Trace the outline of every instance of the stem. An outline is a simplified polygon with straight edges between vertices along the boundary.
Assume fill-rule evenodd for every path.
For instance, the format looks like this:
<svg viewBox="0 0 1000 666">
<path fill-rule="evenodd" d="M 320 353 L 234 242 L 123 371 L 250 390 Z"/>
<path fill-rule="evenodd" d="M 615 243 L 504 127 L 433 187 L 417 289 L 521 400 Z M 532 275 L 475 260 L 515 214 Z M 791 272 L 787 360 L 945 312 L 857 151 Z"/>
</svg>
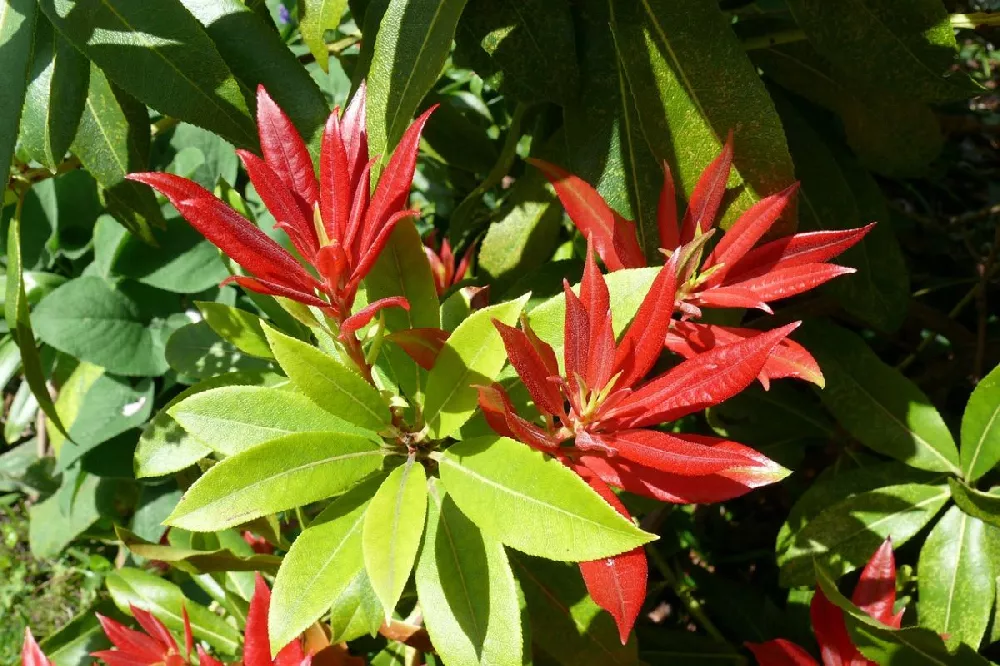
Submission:
<svg viewBox="0 0 1000 666">
<path fill-rule="evenodd" d="M 700 601 L 694 597 L 691 586 L 684 582 L 681 576 L 673 570 L 670 564 L 653 545 L 646 545 L 647 555 L 657 570 L 663 577 L 668 585 L 680 599 L 689 613 L 714 640 L 721 643 L 730 644 L 722 633 L 711 621 L 704 612 Z"/>
</svg>

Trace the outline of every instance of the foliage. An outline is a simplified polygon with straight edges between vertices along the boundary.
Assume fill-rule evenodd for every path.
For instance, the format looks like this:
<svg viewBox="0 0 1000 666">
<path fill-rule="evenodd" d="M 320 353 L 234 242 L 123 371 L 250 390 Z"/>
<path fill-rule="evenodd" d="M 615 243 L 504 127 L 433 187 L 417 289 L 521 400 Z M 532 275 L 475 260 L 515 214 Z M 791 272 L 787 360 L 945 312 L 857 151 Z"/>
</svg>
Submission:
<svg viewBox="0 0 1000 666">
<path fill-rule="evenodd" d="M 0 163 L 9 173 L 3 206 L 5 280 L 0 362 L 6 401 L 0 472 L 4 628 L 0 657 L 39 666 L 112 665 L 495 664 L 819 663 L 987 664 L 997 659 L 1000 558 L 1000 348 L 991 297 L 1000 263 L 994 144 L 996 60 L 988 34 L 997 17 L 948 1 L 717 0 L 0 0 Z M 840 579 L 858 581 L 852 598 L 840 593 Z"/>
</svg>

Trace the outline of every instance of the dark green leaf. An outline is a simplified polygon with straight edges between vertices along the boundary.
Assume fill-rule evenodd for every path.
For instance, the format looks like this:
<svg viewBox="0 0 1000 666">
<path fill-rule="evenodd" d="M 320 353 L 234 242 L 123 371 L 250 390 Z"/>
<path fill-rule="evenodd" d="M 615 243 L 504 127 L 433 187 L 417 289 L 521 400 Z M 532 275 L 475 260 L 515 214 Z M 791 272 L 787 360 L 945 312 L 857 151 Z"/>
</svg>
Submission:
<svg viewBox="0 0 1000 666">
<path fill-rule="evenodd" d="M 201 24 L 187 11 L 179 0 L 162 0 L 152 3 L 141 0 L 41 0 L 40 6 L 54 26 L 117 84 L 143 102 L 164 114 L 192 123 L 221 134 L 241 146 L 253 147 L 257 145 L 256 134 L 240 87 Z"/>
<path fill-rule="evenodd" d="M 722 666 L 729 664 L 736 666 L 745 664 L 744 657 L 727 645 L 709 637 L 687 631 L 667 630 L 658 628 L 654 631 L 640 632 L 640 656 L 644 662 L 652 666 L 703 666 L 707 664 Z M 747 612 L 753 612 L 754 608 L 748 607 Z"/>
<path fill-rule="evenodd" d="M 670 162 L 679 189 L 690 193 L 702 171 L 717 154 L 728 131 L 735 131 L 735 166 L 738 174 L 731 179 L 731 185 L 745 185 L 725 214 L 728 222 L 762 197 L 784 189 L 796 179 L 779 117 L 764 87 L 723 14 L 714 4 L 695 0 L 613 0 L 612 5 L 612 28 L 645 137 L 657 159 Z M 684 151 L 675 150 L 678 137 L 683 137 Z M 786 220 L 793 222 L 793 211 L 786 212 Z"/>
<path fill-rule="evenodd" d="M 36 19 L 32 62 L 29 70 L 27 91 L 25 97 L 21 136 L 23 148 L 31 158 L 54 170 L 63 159 L 77 131 L 87 96 L 90 67 L 83 55 L 55 32 L 50 22 L 42 16 Z"/>
<path fill-rule="evenodd" d="M 450 51 L 455 29 L 466 0 L 390 0 L 375 38 L 375 47 L 368 80 L 368 126 L 370 155 L 382 155 L 382 165 L 386 161 L 417 110 L 423 97 L 428 93 L 441 74 Z"/>
<path fill-rule="evenodd" d="M 919 602 L 917 608 L 921 625 L 948 637 L 948 641 L 962 641 L 977 650 L 985 633 L 993 606 L 995 585 L 986 532 L 992 528 L 977 519 L 962 512 L 957 506 L 952 506 L 931 531 L 921 549 L 918 565 Z"/>
<path fill-rule="evenodd" d="M 892 0 L 849 0 L 835 5 L 821 0 L 788 0 L 787 5 L 811 42 L 821 54 L 865 88 L 885 91 L 907 98 L 930 102 L 943 102 L 962 99 L 976 94 L 982 90 L 961 70 L 955 67 L 957 46 L 947 10 L 939 0 L 913 0 L 902 5 Z"/>
<path fill-rule="evenodd" d="M 898 371 L 882 362 L 861 338 L 847 330 L 828 323 L 804 326 L 800 339 L 817 359 L 828 381 L 820 396 L 824 404 L 848 432 L 870 448 L 920 469 L 958 473 L 958 452 L 947 426 L 926 395 Z"/>
<path fill-rule="evenodd" d="M 274 364 L 266 360 L 245 354 L 233 345 L 219 337 L 205 321 L 184 326 L 178 329 L 169 337 L 165 351 L 165 357 L 171 368 L 178 372 L 190 377 L 201 379 L 214 377 L 233 372 L 254 372 L 258 373 L 276 370 Z"/>
<path fill-rule="evenodd" d="M 262 516 L 297 507 L 335 495 L 351 487 L 381 466 L 383 453 L 369 438 L 343 433 L 297 433 L 266 442 L 216 464 L 188 489 L 181 501 L 166 522 L 170 525 L 194 531 L 213 531 L 241 524 Z"/>
<path fill-rule="evenodd" d="M 115 489 L 112 483 L 91 475 L 84 475 L 82 481 L 77 482 L 77 476 L 64 475 L 64 484 L 58 493 L 31 507 L 29 513 L 29 543 L 32 554 L 36 557 L 48 559 L 56 556 L 75 539 L 99 520 L 108 502 L 112 497 Z M 60 503 L 64 492 L 72 499 L 69 507 L 61 507 Z"/>
<path fill-rule="evenodd" d="M 961 463 L 963 474 L 969 482 L 974 482 L 993 468 L 1000 460 L 1000 365 L 979 382 L 970 398 L 963 415 L 961 429 Z"/>
<path fill-rule="evenodd" d="M 948 479 L 953 499 L 958 507 L 968 515 L 996 527 L 1000 527 L 1000 496 L 990 493 L 983 492 L 970 487 L 955 479 Z"/>
<path fill-rule="evenodd" d="M 25 96 L 29 63 L 31 59 L 34 28 L 36 20 L 36 3 L 32 0 L 6 0 L 0 10 L 0 46 L 3 50 L 3 65 L 0 69 L 0 88 L 5 92 L 0 99 L 0 174 L 6 183 L 18 136 L 18 128 Z"/>
<path fill-rule="evenodd" d="M 112 269 L 118 274 L 135 279 L 150 286 L 176 293 L 199 293 L 216 285 L 229 275 L 217 249 L 181 218 L 171 218 L 164 233 L 157 236 L 157 247 L 133 237 L 126 238 L 119 249 Z"/>
</svg>

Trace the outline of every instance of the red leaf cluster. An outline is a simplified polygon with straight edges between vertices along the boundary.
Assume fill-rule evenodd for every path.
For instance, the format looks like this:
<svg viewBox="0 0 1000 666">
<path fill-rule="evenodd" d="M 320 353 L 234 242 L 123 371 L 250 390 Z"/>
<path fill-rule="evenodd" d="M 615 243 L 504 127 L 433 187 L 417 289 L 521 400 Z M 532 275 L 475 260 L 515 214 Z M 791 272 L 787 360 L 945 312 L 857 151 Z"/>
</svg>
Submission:
<svg viewBox="0 0 1000 666">
<path fill-rule="evenodd" d="M 461 282 L 465 277 L 468 271 L 475 248 L 475 244 L 471 244 L 458 262 L 448 239 L 444 238 L 439 244 L 437 240 L 436 231 L 432 231 L 424 239 L 423 250 L 431 267 L 438 296 L 442 295 L 451 287 Z"/>
<path fill-rule="evenodd" d="M 863 570 L 852 596 L 852 602 L 874 619 L 891 628 L 899 629 L 904 610 L 894 613 L 896 572 L 891 542 L 887 539 L 874 554 Z M 875 662 L 866 659 L 852 643 L 845 624 L 844 611 L 830 602 L 821 589 L 817 588 L 810 608 L 813 630 L 820 647 L 822 666 L 875 666 Z M 758 644 L 747 643 L 747 647 L 753 652 L 760 666 L 820 666 L 802 647 L 783 639 L 778 639 Z"/>
</svg>

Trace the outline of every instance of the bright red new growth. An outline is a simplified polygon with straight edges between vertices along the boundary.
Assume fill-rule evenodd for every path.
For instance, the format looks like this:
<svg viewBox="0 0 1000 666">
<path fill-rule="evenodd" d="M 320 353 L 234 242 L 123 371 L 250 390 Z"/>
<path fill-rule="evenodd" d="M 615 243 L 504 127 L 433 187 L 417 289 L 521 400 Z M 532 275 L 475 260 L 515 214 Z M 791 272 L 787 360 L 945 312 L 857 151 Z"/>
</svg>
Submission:
<svg viewBox="0 0 1000 666">
<path fill-rule="evenodd" d="M 479 387 L 479 404 L 492 428 L 555 457 L 575 471 L 620 512 L 626 513 L 608 485 L 670 502 L 711 502 L 731 498 L 783 477 L 786 471 L 752 449 L 718 438 L 648 429 L 655 425 L 716 404 L 743 390 L 760 374 L 769 357 L 797 324 L 712 350 L 682 362 L 657 378 L 645 379 L 662 352 L 674 309 L 676 284 L 676 255 L 660 270 L 621 341 L 615 342 L 608 287 L 589 248 L 579 296 L 565 283 L 566 312 L 564 323 L 563 372 L 559 368 L 554 349 L 535 335 L 525 319 L 518 330 L 495 320 L 509 359 L 545 420 L 540 426 L 517 415 L 509 398 L 501 386 Z M 623 641 L 629 636 L 645 594 L 646 562 L 641 549 L 598 562 L 584 563 L 580 567 L 593 599 L 615 617 Z"/>
<path fill-rule="evenodd" d="M 438 244 L 436 231 L 432 231 L 424 238 L 423 249 L 430 264 L 438 296 L 442 296 L 448 289 L 462 281 L 468 272 L 475 249 L 475 244 L 470 244 L 456 266 L 456 258 L 452 250 L 451 244 L 446 237 Z"/>
<path fill-rule="evenodd" d="M 900 629 L 904 609 L 894 614 L 896 577 L 894 558 L 890 539 L 886 539 L 869 561 L 861 574 L 851 601 L 874 619 L 894 629 Z M 853 644 L 848 633 L 844 617 L 844 611 L 830 602 L 821 589 L 817 587 L 810 610 L 813 628 L 820 650 L 822 666 L 875 666 L 875 662 L 866 659 Z M 817 666 L 817 662 L 801 647 L 782 639 L 756 644 L 748 643 L 747 647 L 753 652 L 760 666 Z"/>
<path fill-rule="evenodd" d="M 781 216 L 797 190 L 797 184 L 759 201 L 741 216 L 703 260 L 705 236 L 715 230 L 734 159 L 733 135 L 731 131 L 718 157 L 705 169 L 692 192 L 684 218 L 678 222 L 674 181 L 669 166 L 664 162 L 664 182 L 658 206 L 658 223 L 661 250 L 670 257 L 681 257 L 675 264 L 678 278 L 676 298 L 684 320 L 699 318 L 703 307 L 759 309 L 770 314 L 769 303 L 806 292 L 854 269 L 825 263 L 863 239 L 874 224 L 857 229 L 800 233 L 758 245 Z M 591 238 L 600 257 L 610 271 L 647 265 L 634 235 L 634 224 L 624 219 L 608 206 L 592 186 L 556 166 L 532 159 L 552 183 L 571 220 L 584 235 Z M 822 376 L 814 359 L 804 348 L 789 342 L 769 358 L 759 377 L 766 387 L 770 378 L 795 377 L 822 385 Z M 753 334 L 749 329 L 732 329 L 705 336 L 703 329 L 675 325 L 667 342 L 669 348 L 690 358 L 695 351 L 708 351 L 715 344 L 733 343 L 733 335 Z"/>
<path fill-rule="evenodd" d="M 261 574 L 256 574 L 255 589 L 247 616 L 245 632 L 243 666 L 308 666 L 312 658 L 305 654 L 301 640 L 297 639 L 282 647 L 272 659 L 272 647 L 269 640 L 268 629 L 268 618 L 271 594 L 269 589 Z"/>
<path fill-rule="evenodd" d="M 373 266 L 397 223 L 418 213 L 405 209 L 415 167 L 419 136 L 433 108 L 425 112 L 407 129 L 389 160 L 371 197 L 367 141 L 364 119 L 365 89 L 362 85 L 342 117 L 335 108 L 324 130 L 318 180 L 307 147 L 292 123 L 262 87 L 258 88 L 257 120 L 263 157 L 244 151 L 237 151 L 258 194 L 302 258 L 318 273 L 318 280 L 294 257 L 245 218 L 198 185 L 186 179 L 167 173 L 135 173 L 127 177 L 150 185 L 163 194 L 196 229 L 253 276 L 236 276 L 230 280 L 249 290 L 290 299 L 322 309 L 341 330 L 342 339 L 349 347 L 363 317 L 347 326 L 360 283 Z M 405 306 L 399 299 L 369 305 L 373 313 L 382 307 Z"/>
<path fill-rule="evenodd" d="M 97 614 L 98 619 L 107 637 L 116 649 L 99 651 L 91 654 L 111 666 L 184 666 L 189 661 L 192 642 L 190 631 L 190 624 L 185 610 L 183 614 L 184 618 L 186 657 L 181 654 L 176 641 L 164 624 L 149 612 L 130 605 L 130 612 L 146 633 L 129 628 L 110 618 Z"/>
<path fill-rule="evenodd" d="M 51 662 L 42 651 L 31 632 L 30 628 L 26 628 L 21 654 L 22 666 L 52 666 Z"/>
</svg>

